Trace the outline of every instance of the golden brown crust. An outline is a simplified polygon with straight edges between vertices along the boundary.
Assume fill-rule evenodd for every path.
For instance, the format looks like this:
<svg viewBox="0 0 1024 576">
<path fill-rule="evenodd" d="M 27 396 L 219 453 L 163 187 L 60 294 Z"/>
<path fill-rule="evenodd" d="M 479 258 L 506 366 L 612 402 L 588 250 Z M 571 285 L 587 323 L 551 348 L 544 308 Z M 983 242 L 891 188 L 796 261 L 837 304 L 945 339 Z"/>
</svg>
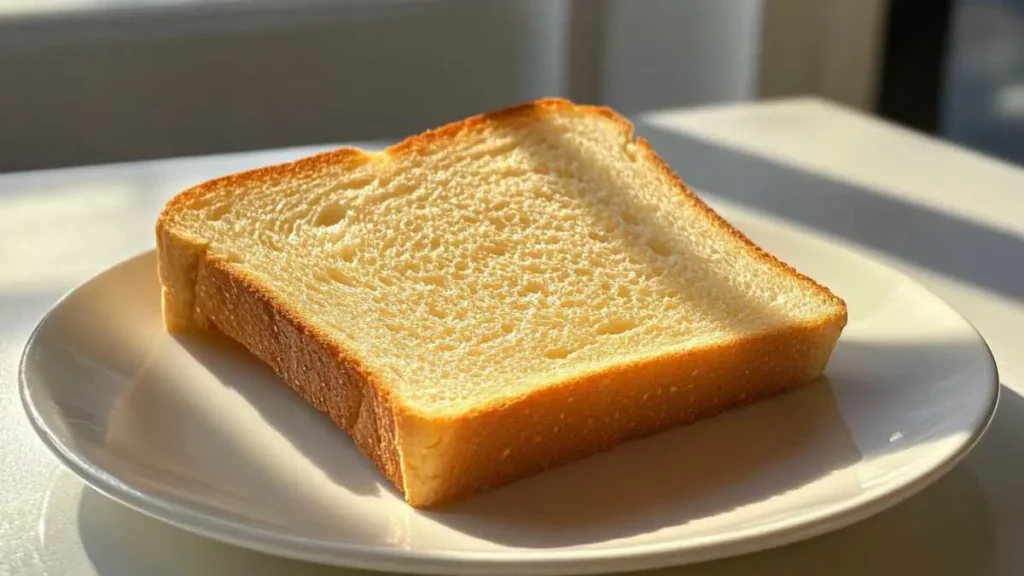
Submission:
<svg viewBox="0 0 1024 576">
<path fill-rule="evenodd" d="M 798 279 L 811 289 L 832 302 L 841 312 L 843 326 L 846 322 L 847 310 L 845 302 L 834 294 L 830 290 L 764 250 L 712 209 L 689 188 L 681 178 L 653 148 L 648 141 L 642 138 L 636 138 L 637 143 L 647 157 L 663 175 L 673 181 L 681 193 L 692 199 L 709 220 L 715 223 L 718 228 L 737 239 L 756 255 L 758 259 L 778 269 L 787 275 Z"/>
<path fill-rule="evenodd" d="M 351 436 L 355 443 L 401 491 L 403 482 L 394 428 L 394 415 L 387 394 L 377 386 L 369 372 L 353 357 L 314 327 L 306 324 L 288 309 L 277 303 L 271 293 L 256 280 L 238 272 L 220 260 L 204 259 L 199 268 L 196 287 L 196 309 L 224 333 L 242 344 L 267 364 L 308 403 L 328 417 Z"/>
<path fill-rule="evenodd" d="M 228 175 L 210 180 L 188 189 L 172 198 L 166 205 L 158 220 L 158 226 L 167 224 L 178 213 L 204 198 L 225 190 L 245 189 L 255 184 L 266 185 L 311 178 L 326 172 L 342 172 L 353 169 L 373 161 L 374 155 L 359 149 L 346 147 L 302 158 L 292 162 L 274 165 Z"/>
<path fill-rule="evenodd" d="M 625 441 L 654 434 L 772 396 L 810 381 L 822 372 L 843 326 L 827 322 L 814 326 L 795 327 L 787 331 L 731 341 L 693 351 L 660 357 L 646 362 L 621 365 L 602 373 L 590 374 L 534 391 L 501 407 L 478 411 L 446 423 L 450 428 L 450 441 L 459 451 L 442 470 L 445 474 L 434 482 L 440 487 L 422 507 L 436 507 L 614 446 Z M 682 458 L 686 455 L 665 455 Z"/>
<path fill-rule="evenodd" d="M 828 290 L 761 249 L 698 198 L 644 139 L 634 139 L 632 124 L 609 108 L 577 105 L 563 99 L 544 99 L 496 112 L 474 116 L 407 139 L 377 156 L 349 148 L 213 180 L 184 192 L 168 203 L 156 226 L 167 326 L 172 329 L 202 328 L 208 320 L 273 367 L 291 387 L 345 430 L 415 507 L 439 505 L 615 445 L 627 439 L 647 435 L 788 389 L 820 375 L 847 320 L 846 304 Z M 258 186 L 319 177 L 327 173 L 342 173 L 378 159 L 395 159 L 441 147 L 463 133 L 495 123 L 565 112 L 599 115 L 616 123 L 653 166 L 699 207 L 709 220 L 748 247 L 756 258 L 801 281 L 809 291 L 834 302 L 837 312 L 819 323 L 792 327 L 789 331 L 728 342 L 697 350 L 664 355 L 542 387 L 516 398 L 497 401 L 456 416 L 424 415 L 389 396 L 386 377 L 361 364 L 356 356 L 276 301 L 271 291 L 227 262 L 210 258 L 201 242 L 175 235 L 174 222 L 179 213 L 210 196 Z"/>
<path fill-rule="evenodd" d="M 614 122 L 621 128 L 628 139 L 634 141 L 657 170 L 676 185 L 680 192 L 692 200 L 722 230 L 738 239 L 757 255 L 758 259 L 801 281 L 840 308 L 844 317 L 847 313 L 845 302 L 825 287 L 763 250 L 700 199 L 645 139 L 636 137 L 633 123 L 609 107 L 577 104 L 563 98 L 543 98 L 496 111 L 472 116 L 407 138 L 385 150 L 383 155 L 393 158 L 439 146 L 463 133 L 505 120 L 528 118 L 533 115 L 568 111 L 601 116 Z M 215 179 L 191 188 L 171 200 L 161 216 L 161 220 L 203 196 L 225 189 L 241 188 L 255 183 L 266 184 L 305 178 L 327 171 L 346 171 L 373 161 L 374 155 L 356 148 L 340 148 L 335 150 L 303 158 L 293 162 L 260 168 Z"/>
<path fill-rule="evenodd" d="M 212 258 L 202 246 L 196 246 L 159 226 L 161 240 L 158 245 L 162 270 L 174 258 L 197 257 L 194 263 L 177 262 L 172 268 L 194 270 L 193 309 L 186 317 L 175 317 L 173 307 L 166 302 L 169 293 L 165 287 L 165 322 L 170 329 L 178 331 L 204 329 L 212 325 L 240 343 L 269 366 L 308 403 L 325 415 L 351 436 L 355 444 L 400 491 L 405 489 L 396 437 L 394 413 L 389 395 L 375 380 L 373 374 L 362 366 L 358 360 L 315 327 L 307 324 L 275 300 L 271 292 L 256 280 L 233 268 L 222 259 Z M 161 270 L 162 281 L 167 285 L 173 272 Z"/>
</svg>

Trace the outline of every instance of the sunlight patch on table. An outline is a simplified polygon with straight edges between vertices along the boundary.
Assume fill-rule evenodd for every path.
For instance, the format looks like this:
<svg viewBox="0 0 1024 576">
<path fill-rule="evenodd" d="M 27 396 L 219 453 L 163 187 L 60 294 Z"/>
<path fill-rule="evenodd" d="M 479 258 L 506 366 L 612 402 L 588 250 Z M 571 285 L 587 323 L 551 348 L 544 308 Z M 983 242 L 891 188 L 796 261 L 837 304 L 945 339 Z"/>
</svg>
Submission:
<svg viewBox="0 0 1024 576">
<path fill-rule="evenodd" d="M 52 191 L 36 191 L 9 197 L 0 196 L 0 229 L 7 240 L 0 244 L 0 260 L 4 265 L 0 272 L 0 292 L 57 289 L 63 290 L 114 263 L 131 243 L 125 241 L 135 238 L 141 227 L 152 228 L 152 223 L 140 218 L 130 218 L 135 209 L 131 195 L 138 192 L 132 186 L 110 186 L 76 187 L 74 194 Z"/>
</svg>

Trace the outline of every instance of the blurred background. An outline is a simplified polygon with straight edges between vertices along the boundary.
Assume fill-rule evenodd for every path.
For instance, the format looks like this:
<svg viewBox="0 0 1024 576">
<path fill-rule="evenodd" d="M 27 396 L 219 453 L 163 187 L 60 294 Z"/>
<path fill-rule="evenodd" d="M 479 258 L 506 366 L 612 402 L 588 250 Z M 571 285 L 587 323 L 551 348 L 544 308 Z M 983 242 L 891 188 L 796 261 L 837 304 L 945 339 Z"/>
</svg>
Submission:
<svg viewBox="0 0 1024 576">
<path fill-rule="evenodd" d="M 311 144 L 397 138 L 449 120 L 541 96 L 555 95 L 612 106 L 625 113 L 805 95 L 822 97 L 1017 163 L 1024 164 L 1024 0 L 88 0 L 0 0 L 0 172 Z"/>
</svg>

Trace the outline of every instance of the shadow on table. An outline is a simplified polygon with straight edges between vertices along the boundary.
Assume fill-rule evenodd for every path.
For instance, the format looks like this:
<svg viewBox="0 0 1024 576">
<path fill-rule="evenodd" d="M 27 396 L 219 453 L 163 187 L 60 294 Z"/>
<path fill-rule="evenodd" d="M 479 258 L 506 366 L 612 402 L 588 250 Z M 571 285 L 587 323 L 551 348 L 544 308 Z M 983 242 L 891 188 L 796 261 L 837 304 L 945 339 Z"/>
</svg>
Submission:
<svg viewBox="0 0 1024 576">
<path fill-rule="evenodd" d="M 824 378 L 811 386 L 695 424 L 625 444 L 614 449 L 526 479 L 428 515 L 440 523 L 472 537 L 514 547 L 549 548 L 593 544 L 655 532 L 660 529 L 712 517 L 798 489 L 860 459 L 860 455 L 840 415 L 829 382 Z M 762 515 L 777 513 L 779 509 L 770 507 Z M 757 523 L 757 511 L 747 520 Z"/>
<path fill-rule="evenodd" d="M 696 538 L 720 528 L 737 529 L 768 524 L 799 509 L 812 514 L 825 502 L 859 495 L 876 471 L 869 465 L 856 471 L 838 472 L 861 460 L 881 458 L 909 444 L 922 447 L 963 432 L 968 423 L 956 417 L 962 410 L 979 410 L 978 406 L 964 406 L 963 379 L 978 370 L 978 345 L 973 341 L 884 344 L 848 338 L 841 340 L 829 365 L 827 381 L 687 427 L 624 445 L 611 451 L 533 477 L 430 514 L 437 521 L 474 538 L 516 547 L 540 548 L 591 545 L 656 532 L 668 526 L 684 527 L 686 537 Z M 894 444 L 890 423 L 909 422 L 901 441 Z M 919 395 L 923 384 L 936 397 L 923 407 Z M 858 425 L 848 429 L 841 414 L 853 417 Z M 878 380 L 880 371 L 897 379 Z M 734 511 L 740 512 L 726 521 L 721 516 Z M 789 501 L 777 498 L 791 493 Z"/>
<path fill-rule="evenodd" d="M 696 137 L 640 122 L 636 129 L 691 185 L 699 190 L 796 222 L 801 223 L 960 280 L 1020 300 L 1024 300 L 1024 240 L 1011 234 L 922 206 L 905 202 L 863 186 L 827 177 Z"/>
<path fill-rule="evenodd" d="M 381 491 L 394 491 L 393 487 L 379 474 L 374 466 L 356 447 L 352 439 L 326 417 L 304 402 L 266 365 L 241 345 L 217 330 L 201 334 L 176 334 L 172 336 L 182 348 L 207 370 L 221 385 L 234 391 L 259 413 L 266 422 L 335 483 L 356 494 L 376 494 Z"/>
<path fill-rule="evenodd" d="M 275 557 L 207 539 L 154 519 L 123 506 L 88 488 L 83 488 L 78 513 L 78 531 L 86 554 L 98 576 L 213 576 L 272 575 L 285 574 L 293 576 L 361 576 L 371 573 L 322 566 Z"/>
<path fill-rule="evenodd" d="M 988 461 L 984 468 L 1001 470 L 1000 477 L 984 479 L 988 483 L 1000 483 L 1002 494 L 1024 486 L 1024 452 L 1020 448 L 1024 432 L 1024 398 L 1004 385 L 996 415 L 988 432 L 966 461 L 921 493 L 894 507 L 862 522 L 833 533 L 778 549 L 705 564 L 650 572 L 651 576 L 736 576 L 750 574 L 765 576 L 815 576 L 821 574 L 840 576 L 925 574 L 932 576 L 1024 574 L 1024 559 L 1018 543 L 1009 538 L 1002 540 L 1003 549 L 997 550 L 993 513 L 970 463 Z M 1003 500 L 999 513 L 1003 518 L 1024 515 L 1024 502 L 1010 502 Z"/>
<path fill-rule="evenodd" d="M 787 547 L 716 562 L 649 572 L 653 576 L 735 576 L 754 574 L 766 576 L 831 574 L 837 576 L 928 574 L 932 576 L 952 576 L 1024 573 L 1024 557 L 1003 551 L 997 571 L 992 512 L 971 466 L 959 466 L 920 494 L 891 509 L 846 529 Z M 212 541 L 162 523 L 120 505 L 87 488 L 79 501 L 77 531 L 89 560 L 99 576 L 169 575 L 186 574 L 218 576 L 288 574 L 316 576 L 370 574 L 362 572 L 329 568 L 275 558 Z M 999 409 L 988 434 L 967 460 L 998 460 L 1005 475 L 997 479 L 1008 490 L 1024 486 L 1024 453 L 1020 449 L 1020 438 L 1024 438 L 1024 398 L 1004 386 Z M 1002 515 L 1022 514 L 1024 510 L 1001 510 Z M 47 511 L 54 515 L 68 512 L 54 506 Z M 65 544 L 70 538 L 51 538 L 47 541 Z M 47 524 L 60 525 L 58 518 Z"/>
</svg>

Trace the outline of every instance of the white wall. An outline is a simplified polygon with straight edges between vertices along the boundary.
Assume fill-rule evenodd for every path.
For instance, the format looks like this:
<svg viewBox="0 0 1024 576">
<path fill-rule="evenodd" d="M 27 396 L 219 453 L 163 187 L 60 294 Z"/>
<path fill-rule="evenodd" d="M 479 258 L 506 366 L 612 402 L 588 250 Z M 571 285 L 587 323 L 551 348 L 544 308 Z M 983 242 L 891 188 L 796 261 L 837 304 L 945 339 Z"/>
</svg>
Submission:
<svg viewBox="0 0 1024 576">
<path fill-rule="evenodd" d="M 888 4 L 888 0 L 787 0 L 766 3 L 762 11 L 758 95 L 766 99 L 797 95 L 815 94 L 862 110 L 873 110 L 875 106 Z"/>
<path fill-rule="evenodd" d="M 541 96 L 563 94 L 565 1 L 470 0 L 452 1 L 394 0 L 323 2 L 234 2 L 205 6 L 199 3 L 150 11 L 55 15 L 34 20 L 0 21 L 0 171 L 315 143 L 397 137 L 470 114 Z"/>
<path fill-rule="evenodd" d="M 470 114 L 541 96 L 568 95 L 581 100 L 611 104 L 626 113 L 755 97 L 760 0 L 344 0 L 148 1 L 146 10 L 129 0 L 117 0 L 110 9 L 9 20 L 0 12 L 0 171 L 318 143 L 397 137 Z"/>
<path fill-rule="evenodd" d="M 756 96 L 761 0 L 646 0 L 610 1 L 606 2 L 605 24 L 606 28 L 601 79 L 602 100 L 628 113 L 661 108 L 750 99 Z"/>
</svg>

